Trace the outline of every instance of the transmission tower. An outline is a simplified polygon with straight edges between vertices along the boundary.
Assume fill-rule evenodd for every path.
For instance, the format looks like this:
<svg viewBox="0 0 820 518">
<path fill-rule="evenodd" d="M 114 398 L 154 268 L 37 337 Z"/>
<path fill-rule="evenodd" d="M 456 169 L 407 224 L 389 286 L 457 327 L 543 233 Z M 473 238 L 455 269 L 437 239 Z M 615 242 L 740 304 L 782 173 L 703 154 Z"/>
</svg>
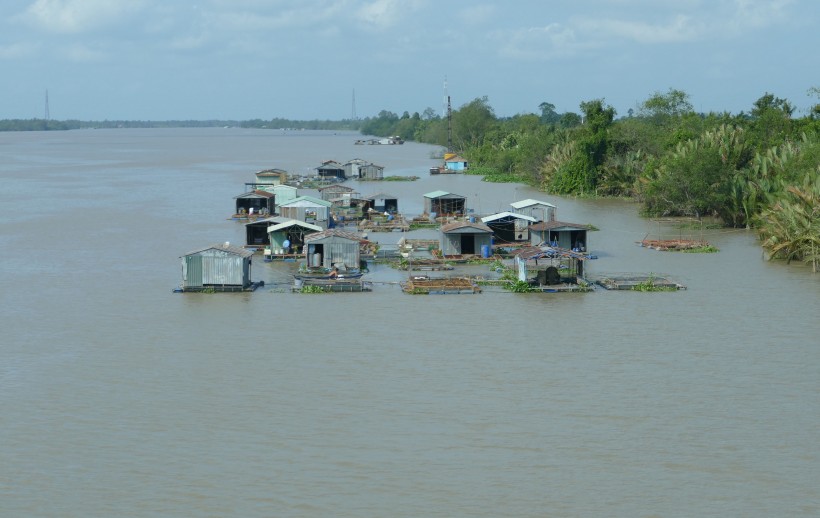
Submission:
<svg viewBox="0 0 820 518">
<path fill-rule="evenodd" d="M 44 120 L 49 122 L 50 118 L 49 103 L 48 94 L 48 90 L 46 90 L 45 93 L 45 105 Z"/>
<path fill-rule="evenodd" d="M 355 89 L 353 89 L 352 100 L 352 120 L 354 121 L 358 119 L 357 116 L 356 104 L 355 93 Z"/>
</svg>

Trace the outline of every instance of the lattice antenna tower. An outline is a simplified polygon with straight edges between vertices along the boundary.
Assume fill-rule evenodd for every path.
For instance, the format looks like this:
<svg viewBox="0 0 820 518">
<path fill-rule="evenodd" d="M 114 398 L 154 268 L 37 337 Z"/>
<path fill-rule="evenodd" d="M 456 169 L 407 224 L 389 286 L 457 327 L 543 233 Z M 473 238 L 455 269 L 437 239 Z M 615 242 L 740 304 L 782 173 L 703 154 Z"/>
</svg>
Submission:
<svg viewBox="0 0 820 518">
<path fill-rule="evenodd" d="M 49 122 L 50 118 L 49 103 L 48 95 L 48 91 L 46 88 L 45 95 L 45 103 L 44 120 Z"/>
<path fill-rule="evenodd" d="M 352 115 L 351 119 L 355 121 L 356 120 L 358 120 L 356 106 L 355 89 L 353 89 L 352 98 Z"/>
</svg>

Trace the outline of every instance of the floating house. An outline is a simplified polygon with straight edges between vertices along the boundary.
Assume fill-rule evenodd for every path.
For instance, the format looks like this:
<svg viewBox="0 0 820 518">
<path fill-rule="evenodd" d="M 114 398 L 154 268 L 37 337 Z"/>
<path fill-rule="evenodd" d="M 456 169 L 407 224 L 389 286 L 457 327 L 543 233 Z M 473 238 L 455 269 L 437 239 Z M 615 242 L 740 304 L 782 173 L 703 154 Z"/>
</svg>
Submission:
<svg viewBox="0 0 820 518">
<path fill-rule="evenodd" d="M 275 193 L 276 204 L 279 205 L 292 201 L 298 197 L 298 188 L 288 185 L 276 185 L 272 187 L 264 190 Z"/>
<path fill-rule="evenodd" d="M 441 226 L 441 231 L 439 247 L 443 256 L 474 255 L 480 255 L 484 257 L 490 257 L 492 253 L 491 249 L 493 230 L 485 224 L 472 221 L 459 221 Z"/>
<path fill-rule="evenodd" d="M 511 203 L 511 212 L 536 218 L 537 221 L 550 221 L 555 219 L 556 210 L 556 206 L 547 202 L 531 199 L 527 199 Z"/>
<path fill-rule="evenodd" d="M 577 285 L 586 285 L 584 264 L 588 257 L 582 253 L 559 247 L 542 245 L 542 246 L 529 247 L 519 250 L 515 257 L 515 263 L 518 273 L 518 281 L 530 282 L 529 275 L 529 268 L 534 267 L 536 274 L 536 281 L 539 286 L 555 286 L 561 284 L 569 284 L 573 286 L 565 287 L 560 291 L 578 291 Z M 579 291 L 587 291 L 586 287 Z M 555 265 L 564 266 L 561 269 Z"/>
<path fill-rule="evenodd" d="M 202 291 L 206 290 L 221 291 L 242 291 L 250 289 L 254 286 L 250 278 L 253 251 L 248 250 L 225 243 L 224 245 L 214 245 L 190 252 L 181 257 L 182 267 L 182 291 Z"/>
<path fill-rule="evenodd" d="M 446 215 L 453 215 L 464 214 L 466 205 L 466 197 L 457 194 L 453 194 L 445 191 L 434 191 L 424 195 L 424 212 L 431 215 L 435 214 L 439 216 Z"/>
<path fill-rule="evenodd" d="M 330 268 L 334 266 L 348 268 L 360 268 L 361 254 L 361 244 L 367 242 L 358 235 L 353 233 L 335 229 L 332 229 L 304 236 L 307 268 L 318 267 Z"/>
<path fill-rule="evenodd" d="M 327 180 L 330 179 L 336 179 L 342 181 L 346 179 L 345 169 L 343 165 L 333 160 L 323 161 L 320 166 L 316 168 L 317 174 L 320 177 Z"/>
<path fill-rule="evenodd" d="M 278 208 L 279 214 L 289 219 L 294 219 L 309 222 L 326 222 L 329 217 L 329 210 L 332 205 L 330 202 L 309 196 L 300 196 L 293 200 L 279 205 Z"/>
<path fill-rule="evenodd" d="M 383 179 L 384 166 L 380 166 L 357 158 L 358 159 L 353 159 L 344 164 L 345 173 L 347 178 L 352 178 L 368 180 L 379 180 Z"/>
<path fill-rule="evenodd" d="M 272 225 L 278 224 L 289 219 L 278 216 L 271 216 L 273 217 L 262 218 L 249 222 L 245 224 L 246 243 L 246 247 L 255 248 L 259 248 L 264 247 L 270 244 L 268 233 L 268 228 Z"/>
<path fill-rule="evenodd" d="M 322 227 L 294 219 L 288 219 L 285 221 L 270 225 L 267 230 L 271 253 L 279 255 L 288 254 L 295 250 L 303 250 L 305 243 L 305 236 L 311 234 L 324 231 Z"/>
<path fill-rule="evenodd" d="M 341 198 L 347 198 L 348 200 L 354 197 L 359 197 L 360 195 L 355 189 L 341 184 L 333 184 L 328 186 L 318 188 L 321 199 L 325 201 L 332 201 Z"/>
<path fill-rule="evenodd" d="M 398 198 L 392 194 L 384 193 L 377 193 L 364 198 L 365 203 L 363 209 L 365 213 L 370 209 L 382 213 L 387 212 L 393 214 L 398 212 Z"/>
<path fill-rule="evenodd" d="M 589 227 L 585 225 L 557 221 L 556 220 L 540 222 L 529 226 L 530 234 L 530 241 L 532 245 L 536 246 L 544 244 L 556 247 L 583 252 L 589 250 L 587 238 Z"/>
<path fill-rule="evenodd" d="M 275 207 L 275 196 L 273 193 L 261 190 L 254 190 L 235 197 L 235 214 L 243 215 L 248 214 L 253 214 L 266 215 L 274 213 Z"/>
<path fill-rule="evenodd" d="M 457 172 L 462 172 L 468 169 L 468 163 L 466 159 L 459 155 L 450 153 L 446 153 L 444 157 L 444 169 L 448 171 Z"/>
<path fill-rule="evenodd" d="M 537 222 L 536 218 L 529 216 L 505 211 L 503 212 L 481 218 L 482 222 L 492 229 L 497 242 L 510 243 L 514 243 L 529 242 L 529 225 Z"/>
<path fill-rule="evenodd" d="M 274 169 L 276 168 L 260 171 L 256 173 L 256 184 L 258 189 L 269 190 L 265 187 L 272 187 L 278 185 L 284 185 L 287 181 L 288 173 L 281 169 Z"/>
</svg>

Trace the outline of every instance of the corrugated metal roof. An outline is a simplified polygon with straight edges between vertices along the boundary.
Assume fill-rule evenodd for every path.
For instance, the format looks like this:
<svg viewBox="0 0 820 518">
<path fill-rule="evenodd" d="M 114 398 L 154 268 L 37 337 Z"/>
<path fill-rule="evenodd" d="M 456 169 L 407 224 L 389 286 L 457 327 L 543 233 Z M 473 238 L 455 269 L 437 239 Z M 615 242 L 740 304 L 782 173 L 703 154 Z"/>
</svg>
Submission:
<svg viewBox="0 0 820 518">
<path fill-rule="evenodd" d="M 481 218 L 481 221 L 485 223 L 495 221 L 506 218 L 518 219 L 522 219 L 527 221 L 534 222 L 539 221 L 533 217 L 506 211 L 494 215 L 488 216 Z"/>
<path fill-rule="evenodd" d="M 556 206 L 550 203 L 542 201 L 531 199 L 527 199 L 525 200 L 518 201 L 510 204 L 513 209 L 519 209 L 535 205 L 544 205 L 549 207 L 556 208 Z"/>
<path fill-rule="evenodd" d="M 280 205 L 280 207 L 295 207 L 314 206 L 331 207 L 333 203 L 310 196 L 304 195 L 306 196 L 301 196 Z"/>
<path fill-rule="evenodd" d="M 184 256 L 195 255 L 213 249 L 226 252 L 227 253 L 244 257 L 249 257 L 253 256 L 254 252 L 241 247 L 223 244 L 215 244 L 217 245 L 212 245 L 186 253 Z"/>
<path fill-rule="evenodd" d="M 235 199 L 244 198 L 263 198 L 268 199 L 273 197 L 276 195 L 273 193 L 261 190 L 253 190 L 255 191 L 248 192 L 234 197 Z"/>
<path fill-rule="evenodd" d="M 348 186 L 340 185 L 336 184 L 318 188 L 317 190 L 320 192 L 328 191 L 333 192 L 352 192 L 356 190 Z"/>
<path fill-rule="evenodd" d="M 424 197 L 429 198 L 435 198 L 450 194 L 450 193 L 446 191 L 438 190 L 439 191 L 435 191 L 424 194 Z"/>
<path fill-rule="evenodd" d="M 245 226 L 254 225 L 265 224 L 265 223 L 269 225 L 281 223 L 290 220 L 290 218 L 279 216 L 273 216 L 262 219 L 258 219 L 254 221 L 248 222 L 244 224 Z"/>
<path fill-rule="evenodd" d="M 547 230 L 558 230 L 562 229 L 569 230 L 589 230 L 589 226 L 580 224 L 557 221 L 547 221 L 534 224 L 529 227 L 532 230 L 540 231 Z"/>
<path fill-rule="evenodd" d="M 304 222 L 299 220 L 292 219 L 288 219 L 287 221 L 274 225 L 268 227 L 268 233 L 273 232 L 279 231 L 294 226 L 298 226 L 316 232 L 322 232 L 322 227 Z"/>
<path fill-rule="evenodd" d="M 473 230 L 480 233 L 491 233 L 494 231 L 489 227 L 482 223 L 472 223 L 468 221 L 459 221 L 441 226 L 441 233 L 448 233 L 460 230 Z"/>
<path fill-rule="evenodd" d="M 397 197 L 391 194 L 385 193 L 379 193 L 371 195 L 365 197 L 365 199 L 369 200 L 384 199 L 397 199 Z"/>
<path fill-rule="evenodd" d="M 305 242 L 312 241 L 329 237 L 341 237 L 347 239 L 358 241 L 367 241 L 357 234 L 336 229 L 330 229 L 311 234 L 304 237 Z"/>
</svg>

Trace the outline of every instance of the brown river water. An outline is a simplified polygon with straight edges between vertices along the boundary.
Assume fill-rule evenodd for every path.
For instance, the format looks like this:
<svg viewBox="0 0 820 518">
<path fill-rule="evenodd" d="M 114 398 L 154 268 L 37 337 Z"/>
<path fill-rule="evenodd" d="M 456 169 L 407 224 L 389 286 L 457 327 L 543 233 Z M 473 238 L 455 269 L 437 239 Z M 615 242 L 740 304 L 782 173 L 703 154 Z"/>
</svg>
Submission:
<svg viewBox="0 0 820 518">
<path fill-rule="evenodd" d="M 635 242 L 660 230 L 629 202 L 562 199 L 513 184 L 489 184 L 465 175 L 428 176 L 433 147 L 411 143 L 400 146 L 355 146 L 358 134 L 223 128 L 0 133 L 0 325 L 0 517 L 206 516 L 482 516 L 627 516 L 819 516 L 820 500 L 820 277 L 804 265 L 765 262 L 753 232 L 711 229 L 703 236 L 721 250 L 713 254 L 672 254 L 640 248 Z M 411 215 L 421 212 L 423 193 L 441 189 L 463 195 L 480 214 L 504 210 L 516 199 L 539 198 L 558 205 L 558 220 L 596 225 L 588 244 L 599 259 L 588 264 L 589 274 L 650 273 L 670 275 L 689 288 L 675 293 L 595 292 L 572 294 L 517 294 L 489 290 L 479 295 L 409 296 L 393 284 L 376 284 L 370 294 L 299 295 L 284 290 L 295 263 L 253 263 L 253 279 L 267 281 L 257 292 L 236 294 L 174 294 L 181 280 L 180 255 L 220 241 L 243 242 L 242 225 L 229 219 L 234 201 L 257 170 L 274 167 L 305 175 L 327 158 L 343 162 L 360 157 L 384 166 L 386 175 L 418 175 L 418 182 L 350 183 L 364 195 L 387 191 L 399 196 L 399 209 Z M 369 276 L 393 282 L 406 274 L 375 264 Z M 399 234 L 370 235 L 384 243 L 397 242 Z"/>
</svg>

